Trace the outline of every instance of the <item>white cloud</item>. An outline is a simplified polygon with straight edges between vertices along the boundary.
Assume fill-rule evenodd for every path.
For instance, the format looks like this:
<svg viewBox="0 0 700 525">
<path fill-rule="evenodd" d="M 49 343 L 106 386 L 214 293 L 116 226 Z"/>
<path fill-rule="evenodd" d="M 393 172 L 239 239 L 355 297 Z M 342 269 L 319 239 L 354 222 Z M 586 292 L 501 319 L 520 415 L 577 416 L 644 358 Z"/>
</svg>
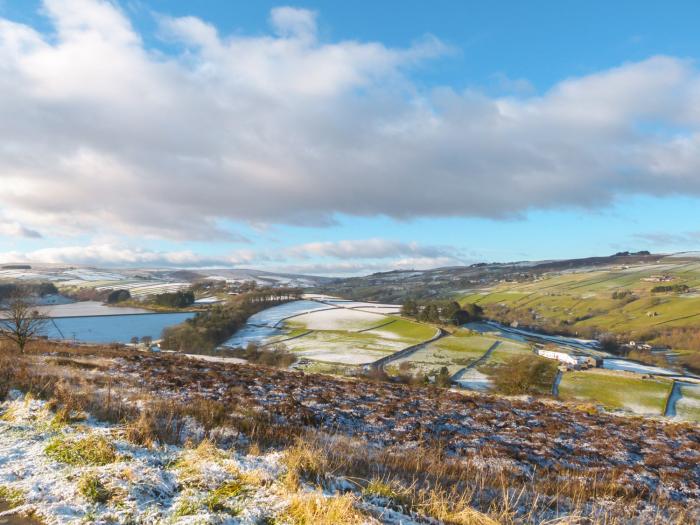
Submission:
<svg viewBox="0 0 700 525">
<path fill-rule="evenodd" d="M 316 35 L 316 13 L 288 7 L 271 11 L 272 34 L 260 36 L 221 35 L 212 25 L 193 17 L 161 20 L 163 31 L 183 49 L 173 57 L 148 48 L 125 14 L 107 0 L 45 0 L 44 7 L 56 34 L 44 34 L 27 25 L 0 20 L 0 208 L 28 229 L 61 233 L 122 234 L 205 239 L 227 236 L 221 222 L 330 224 L 335 214 L 405 218 L 424 216 L 514 217 L 530 209 L 570 206 L 604 206 L 619 195 L 635 193 L 700 195 L 700 75 L 693 62 L 662 56 L 563 81 L 542 95 L 492 98 L 477 92 L 440 88 L 424 93 L 410 81 L 409 68 L 447 51 L 445 46 L 431 37 L 402 50 L 374 42 L 324 42 Z"/>
<path fill-rule="evenodd" d="M 314 38 L 316 31 L 316 21 L 317 13 L 308 10 L 291 7 L 278 7 L 272 9 L 270 15 L 271 23 L 277 34 L 283 37 L 291 37 Z"/>
<path fill-rule="evenodd" d="M 353 274 L 396 269 L 424 269 L 442 266 L 462 264 L 461 260 L 439 248 L 421 246 L 378 239 L 345 241 L 317 246 L 311 245 L 297 245 L 281 251 L 242 249 L 219 255 L 203 255 L 190 250 L 175 251 L 153 250 L 131 247 L 112 242 L 46 248 L 25 252 L 0 252 L 0 263 L 19 262 L 42 263 L 60 263 L 101 267 L 176 267 L 180 268 L 229 267 L 252 267 L 287 272 L 332 275 Z"/>
<path fill-rule="evenodd" d="M 424 246 L 414 242 L 408 243 L 377 238 L 372 239 L 348 240 L 308 243 L 293 247 L 285 251 L 286 255 L 300 258 L 323 257 L 330 257 L 346 259 L 378 259 L 409 255 L 429 257 L 445 256 L 454 250 L 432 246 Z"/>
</svg>

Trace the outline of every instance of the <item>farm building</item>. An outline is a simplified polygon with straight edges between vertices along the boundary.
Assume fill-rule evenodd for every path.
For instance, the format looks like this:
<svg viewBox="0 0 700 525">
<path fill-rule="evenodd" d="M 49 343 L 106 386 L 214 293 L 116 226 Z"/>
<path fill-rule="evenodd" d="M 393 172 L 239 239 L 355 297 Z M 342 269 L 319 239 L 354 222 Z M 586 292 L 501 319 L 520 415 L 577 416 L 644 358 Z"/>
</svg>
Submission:
<svg viewBox="0 0 700 525">
<path fill-rule="evenodd" d="M 538 348 L 535 352 L 542 357 L 556 360 L 568 366 L 578 368 L 582 368 L 596 366 L 596 362 L 595 359 L 584 354 L 576 353 L 569 353 L 561 351 Z"/>
</svg>

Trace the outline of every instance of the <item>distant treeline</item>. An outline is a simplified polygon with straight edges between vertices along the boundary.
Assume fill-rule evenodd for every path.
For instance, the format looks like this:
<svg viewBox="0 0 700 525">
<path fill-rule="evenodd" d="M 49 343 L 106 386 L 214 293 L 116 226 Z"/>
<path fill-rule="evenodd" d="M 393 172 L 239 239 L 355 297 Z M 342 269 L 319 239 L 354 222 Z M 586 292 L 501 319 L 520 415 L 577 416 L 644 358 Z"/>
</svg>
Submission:
<svg viewBox="0 0 700 525">
<path fill-rule="evenodd" d="M 461 306 L 457 301 L 418 301 L 410 299 L 404 302 L 401 311 L 402 315 L 415 318 L 420 321 L 436 323 L 460 325 L 480 318 L 484 311 L 477 304 L 468 304 Z"/>
<path fill-rule="evenodd" d="M 677 293 L 684 293 L 690 290 L 689 286 L 685 284 L 676 284 L 672 285 L 662 285 L 654 286 L 651 290 L 652 293 L 666 293 L 670 292 Z"/>
<path fill-rule="evenodd" d="M 239 295 L 222 305 L 216 305 L 205 311 L 197 313 L 194 317 L 178 325 L 164 329 L 162 347 L 167 349 L 190 353 L 207 353 L 212 351 L 227 340 L 238 330 L 244 326 L 250 316 L 266 308 L 301 298 L 302 290 L 295 288 L 272 288 L 258 290 Z"/>
<path fill-rule="evenodd" d="M 0 300 L 6 300 L 14 297 L 21 296 L 25 297 L 30 296 L 36 296 L 43 297 L 47 295 L 58 294 L 58 290 L 54 284 L 49 282 L 43 282 L 39 283 L 28 283 L 16 284 L 14 283 L 0 284 Z"/>
</svg>

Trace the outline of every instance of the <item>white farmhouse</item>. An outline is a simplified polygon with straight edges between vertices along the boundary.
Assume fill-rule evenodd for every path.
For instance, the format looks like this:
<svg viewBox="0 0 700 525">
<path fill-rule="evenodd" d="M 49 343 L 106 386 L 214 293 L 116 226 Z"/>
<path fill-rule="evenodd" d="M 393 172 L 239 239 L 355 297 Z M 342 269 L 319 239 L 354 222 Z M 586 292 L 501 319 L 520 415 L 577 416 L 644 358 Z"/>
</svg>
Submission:
<svg viewBox="0 0 700 525">
<path fill-rule="evenodd" d="M 591 358 L 583 354 L 569 353 L 561 351 L 540 348 L 535 351 L 540 356 L 550 359 L 553 359 L 572 367 L 580 367 L 591 366 L 595 361 Z"/>
</svg>

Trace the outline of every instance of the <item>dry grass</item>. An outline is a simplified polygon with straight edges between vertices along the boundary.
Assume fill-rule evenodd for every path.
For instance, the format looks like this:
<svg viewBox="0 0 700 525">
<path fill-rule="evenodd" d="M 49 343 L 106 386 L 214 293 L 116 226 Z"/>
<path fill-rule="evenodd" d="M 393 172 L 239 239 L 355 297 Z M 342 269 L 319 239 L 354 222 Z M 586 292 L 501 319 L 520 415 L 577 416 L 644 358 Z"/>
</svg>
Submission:
<svg viewBox="0 0 700 525">
<path fill-rule="evenodd" d="M 357 500 L 355 496 L 348 494 L 339 496 L 325 497 L 321 491 L 294 495 L 291 499 L 289 507 L 281 514 L 281 519 L 294 525 L 360 525 L 378 522 L 369 516 L 356 509 Z"/>
</svg>

